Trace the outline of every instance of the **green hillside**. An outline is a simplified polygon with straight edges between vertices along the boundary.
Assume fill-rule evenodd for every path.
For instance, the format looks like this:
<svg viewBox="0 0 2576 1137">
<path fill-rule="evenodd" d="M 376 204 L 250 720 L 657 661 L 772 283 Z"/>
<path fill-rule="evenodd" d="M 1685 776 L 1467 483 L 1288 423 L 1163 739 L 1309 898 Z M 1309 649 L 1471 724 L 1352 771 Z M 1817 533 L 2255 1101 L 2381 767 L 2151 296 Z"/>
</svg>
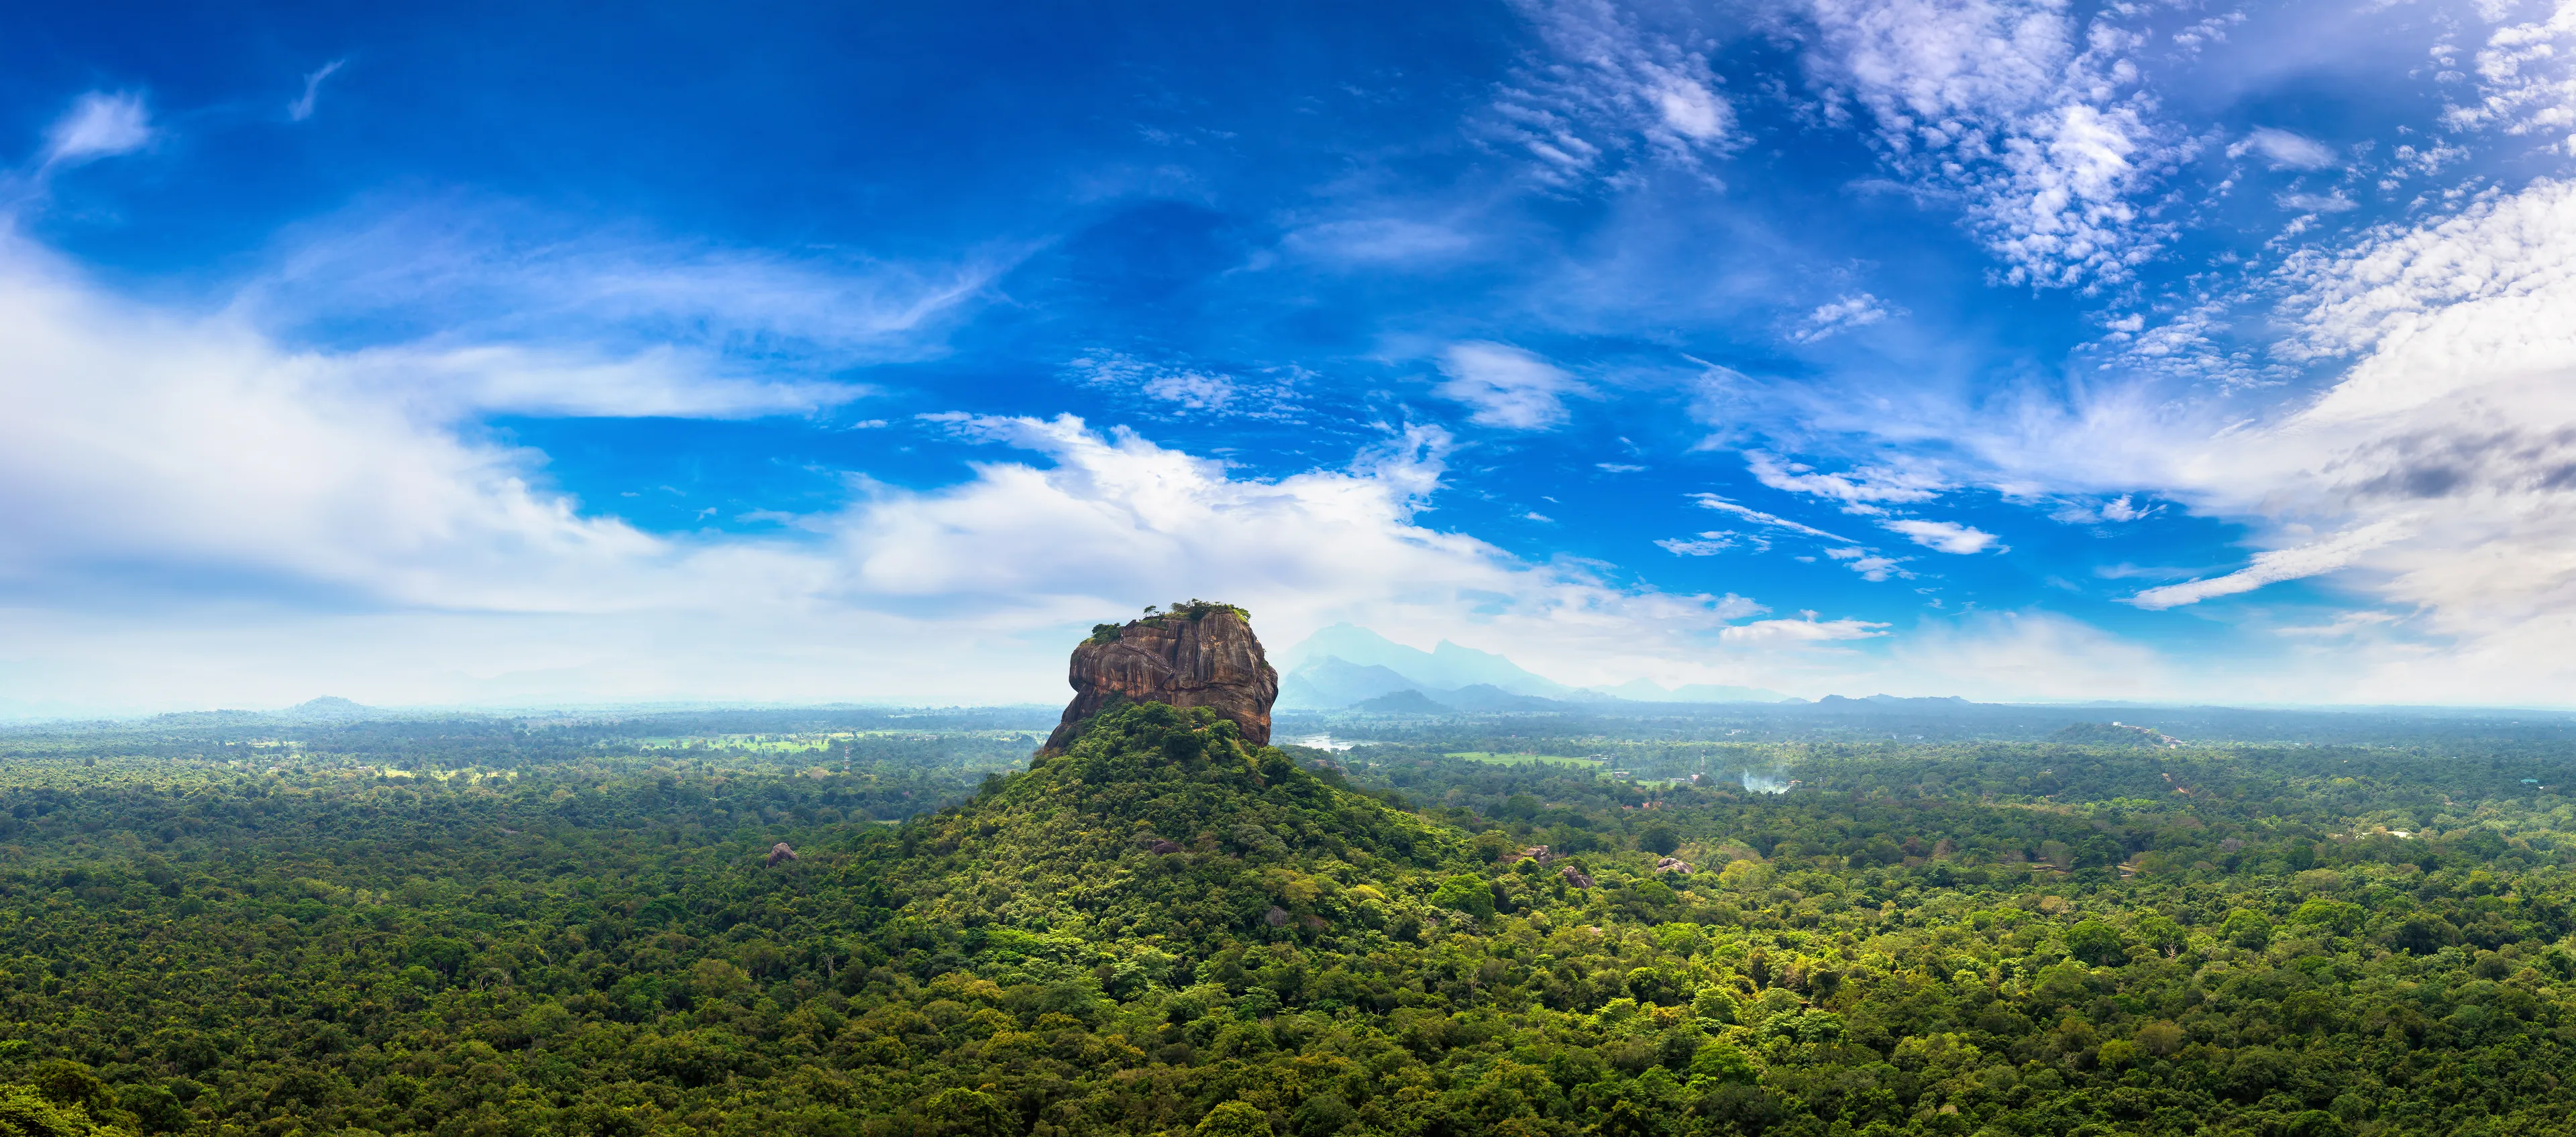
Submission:
<svg viewBox="0 0 2576 1137">
<path fill-rule="evenodd" d="M 1461 835 L 1324 780 L 1273 748 L 1247 748 L 1233 723 L 1207 711 L 1148 704 L 1101 714 L 1066 754 L 1037 760 L 1027 772 L 996 780 L 969 806 L 919 822 L 902 834 L 906 858 L 888 872 L 907 896 L 905 918 L 935 925 L 1063 932 L 1093 942 L 1162 945 L 1253 929 L 1277 907 L 1303 927 L 1320 927 L 1333 936 L 1387 926 L 1393 917 L 1384 893 L 1365 886 L 1407 880 L 1460 854 Z"/>
</svg>

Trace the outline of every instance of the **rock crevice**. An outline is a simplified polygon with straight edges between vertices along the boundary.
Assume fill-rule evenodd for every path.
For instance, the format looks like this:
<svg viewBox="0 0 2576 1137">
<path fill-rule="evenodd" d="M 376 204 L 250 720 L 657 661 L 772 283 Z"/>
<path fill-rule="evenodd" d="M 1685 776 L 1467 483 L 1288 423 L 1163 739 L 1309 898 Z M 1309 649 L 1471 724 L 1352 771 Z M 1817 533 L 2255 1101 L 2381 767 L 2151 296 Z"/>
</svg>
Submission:
<svg viewBox="0 0 2576 1137">
<path fill-rule="evenodd" d="M 1193 604 L 1118 626 L 1103 625 L 1072 653 L 1068 679 L 1076 694 L 1040 753 L 1062 753 L 1090 718 L 1118 703 L 1162 702 L 1180 708 L 1208 707 L 1238 724 L 1245 742 L 1265 746 L 1269 741 L 1272 707 L 1278 693 L 1278 678 L 1242 611 L 1229 606 Z"/>
</svg>

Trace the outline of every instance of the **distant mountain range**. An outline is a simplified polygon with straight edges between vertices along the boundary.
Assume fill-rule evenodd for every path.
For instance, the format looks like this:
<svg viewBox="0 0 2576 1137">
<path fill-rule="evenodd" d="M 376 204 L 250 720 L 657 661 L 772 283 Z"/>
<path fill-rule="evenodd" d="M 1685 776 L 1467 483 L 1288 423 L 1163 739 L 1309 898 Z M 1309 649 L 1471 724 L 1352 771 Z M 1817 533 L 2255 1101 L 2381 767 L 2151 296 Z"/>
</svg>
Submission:
<svg viewBox="0 0 2576 1137">
<path fill-rule="evenodd" d="M 1576 688 L 1540 676 L 1497 654 L 1465 648 L 1444 639 L 1431 652 L 1396 643 L 1368 629 L 1345 623 L 1327 627 L 1282 654 L 1283 672 L 1278 705 L 1291 709 L 1349 709 L 1382 713 L 1482 712 L 1567 709 L 1606 702 L 1685 703 L 1772 703 L 1796 700 L 1777 692 L 1756 688 L 1698 684 L 1669 689 L 1642 679 L 1610 687 Z"/>
</svg>

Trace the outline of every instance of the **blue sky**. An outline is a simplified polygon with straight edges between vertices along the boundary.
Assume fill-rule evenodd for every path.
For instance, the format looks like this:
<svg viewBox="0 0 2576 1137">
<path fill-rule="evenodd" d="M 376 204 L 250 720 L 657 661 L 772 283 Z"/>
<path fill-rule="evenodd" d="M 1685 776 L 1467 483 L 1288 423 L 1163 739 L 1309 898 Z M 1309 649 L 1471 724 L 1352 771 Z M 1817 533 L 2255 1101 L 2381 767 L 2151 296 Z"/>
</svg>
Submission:
<svg viewBox="0 0 2576 1137">
<path fill-rule="evenodd" d="M 2076 5 L 1985 0 L 1785 0 L 1759 4 L 977 7 L 871 12 L 793 6 L 389 12 L 325 5 L 20 12 L 0 67 L 0 361 L 0 699 L 15 713 L 277 704 L 328 692 L 380 703 L 860 698 L 1055 699 L 1070 635 L 1148 603 L 1200 595 L 1245 603 L 1276 648 L 1344 620 L 1422 647 L 1453 639 L 1570 683 L 1727 683 L 1788 691 L 2275 702 L 2566 702 L 2576 620 L 2576 2 Z"/>
</svg>

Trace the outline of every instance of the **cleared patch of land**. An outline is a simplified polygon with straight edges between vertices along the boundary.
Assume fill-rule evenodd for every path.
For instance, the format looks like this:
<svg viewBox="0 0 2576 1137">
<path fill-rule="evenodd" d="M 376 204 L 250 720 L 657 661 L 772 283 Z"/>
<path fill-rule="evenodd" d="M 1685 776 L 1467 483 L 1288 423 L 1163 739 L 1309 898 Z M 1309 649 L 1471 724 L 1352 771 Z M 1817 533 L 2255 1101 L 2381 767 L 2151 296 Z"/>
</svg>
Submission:
<svg viewBox="0 0 2576 1137">
<path fill-rule="evenodd" d="M 1500 765 L 1517 765 L 1541 763 L 1585 767 L 1597 767 L 1603 764 L 1601 760 L 1594 758 L 1559 755 L 1485 752 L 1479 751 L 1449 752 L 1446 757 Z"/>
</svg>

